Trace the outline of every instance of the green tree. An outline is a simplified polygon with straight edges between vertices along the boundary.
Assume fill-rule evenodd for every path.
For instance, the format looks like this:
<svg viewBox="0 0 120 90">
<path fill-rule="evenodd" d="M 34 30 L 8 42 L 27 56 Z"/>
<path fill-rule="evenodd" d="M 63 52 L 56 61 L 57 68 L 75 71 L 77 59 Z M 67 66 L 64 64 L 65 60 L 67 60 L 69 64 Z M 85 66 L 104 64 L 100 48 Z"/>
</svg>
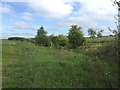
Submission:
<svg viewBox="0 0 120 90">
<path fill-rule="evenodd" d="M 72 25 L 69 31 L 68 36 L 68 41 L 70 44 L 72 48 L 77 48 L 81 45 L 82 45 L 85 39 L 84 39 L 82 31 L 81 32 L 82 27 L 77 27 L 77 25 Z"/>
<path fill-rule="evenodd" d="M 57 46 L 57 36 L 53 36 L 55 35 L 53 34 L 49 36 L 52 44 L 54 45 L 52 46 Z"/>
<path fill-rule="evenodd" d="M 47 34 L 47 32 L 45 31 L 43 26 L 42 26 L 38 29 L 37 33 L 37 37 L 44 36 L 48 35 Z"/>
<path fill-rule="evenodd" d="M 49 36 L 52 43 L 55 47 L 65 47 L 66 44 L 67 46 L 68 40 L 67 36 L 60 34 L 58 36 L 54 36 L 53 34 Z"/>
<path fill-rule="evenodd" d="M 50 44 L 50 40 L 48 36 L 47 37 L 47 32 L 45 31 L 43 26 L 42 26 L 38 29 L 37 34 L 35 38 L 37 44 L 44 46 L 49 46 Z"/>
<path fill-rule="evenodd" d="M 60 34 L 59 34 L 57 38 L 58 45 L 61 47 L 65 47 L 66 44 L 67 46 L 68 41 L 67 36 Z"/>
<path fill-rule="evenodd" d="M 97 37 L 102 37 L 102 32 L 105 30 L 99 30 L 97 33 Z"/>
<path fill-rule="evenodd" d="M 94 28 L 89 28 L 88 31 L 88 35 L 90 35 L 90 37 L 93 37 L 91 38 L 95 37 L 96 33 L 96 30 L 92 29 Z"/>
</svg>

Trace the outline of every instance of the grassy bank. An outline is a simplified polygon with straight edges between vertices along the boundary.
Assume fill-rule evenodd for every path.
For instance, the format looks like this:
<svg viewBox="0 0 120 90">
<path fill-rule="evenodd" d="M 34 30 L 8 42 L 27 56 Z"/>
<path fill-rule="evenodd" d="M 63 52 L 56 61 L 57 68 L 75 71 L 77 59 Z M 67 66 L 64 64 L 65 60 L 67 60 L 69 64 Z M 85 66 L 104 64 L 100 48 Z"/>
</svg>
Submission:
<svg viewBox="0 0 120 90">
<path fill-rule="evenodd" d="M 4 40 L 2 44 L 3 45 L 2 50 L 2 60 L 3 78 L 2 76 L 3 82 L 3 87 L 5 88 L 9 87 L 9 88 L 13 87 L 17 87 L 22 88 L 20 87 L 29 88 L 43 88 L 41 87 L 48 88 L 56 88 L 63 87 L 61 88 L 73 87 L 71 88 L 78 87 L 80 88 L 89 87 L 95 88 L 100 87 L 117 87 L 118 81 L 117 83 L 118 77 L 118 67 L 116 63 L 114 63 L 107 61 L 100 60 L 94 56 L 92 57 L 87 56 L 83 54 L 65 50 L 53 49 L 47 47 L 43 47 L 37 46 L 32 43 L 20 41 L 12 41 Z"/>
</svg>

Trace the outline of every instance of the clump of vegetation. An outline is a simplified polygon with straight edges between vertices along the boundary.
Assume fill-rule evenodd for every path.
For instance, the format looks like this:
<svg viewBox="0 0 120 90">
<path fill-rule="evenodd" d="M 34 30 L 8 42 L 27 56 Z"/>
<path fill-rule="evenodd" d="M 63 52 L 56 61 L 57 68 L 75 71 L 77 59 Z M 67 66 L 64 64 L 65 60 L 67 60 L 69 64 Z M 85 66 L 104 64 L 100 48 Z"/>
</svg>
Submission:
<svg viewBox="0 0 120 90">
<path fill-rule="evenodd" d="M 35 38 L 37 44 L 43 46 L 51 46 L 52 48 L 52 46 L 56 48 L 60 48 L 64 47 L 68 48 L 69 44 L 70 46 L 70 48 L 77 48 L 82 45 L 85 40 L 84 36 L 81 30 L 82 28 L 81 27 L 77 27 L 77 25 L 72 25 L 69 31 L 68 36 L 67 36 L 60 34 L 57 36 L 52 35 L 48 36 L 47 37 L 47 32 L 45 31 L 43 26 L 38 29 L 37 34 L 37 36 Z"/>
<path fill-rule="evenodd" d="M 98 48 L 96 52 L 98 53 L 96 53 L 97 55 L 98 57 L 104 60 L 107 60 L 112 61 L 118 63 L 118 54 L 117 50 L 118 46 L 117 48 L 117 42 L 113 42 L 111 43 L 106 45 L 102 47 Z"/>
<path fill-rule="evenodd" d="M 88 31 L 88 36 L 89 34 L 91 38 L 94 38 L 96 34 L 96 30 L 92 29 L 94 28 L 89 28 Z"/>
<path fill-rule="evenodd" d="M 102 37 L 102 32 L 105 30 L 98 30 L 97 35 L 97 37 Z"/>
<path fill-rule="evenodd" d="M 49 36 L 51 41 L 51 46 L 56 48 L 60 48 L 64 47 L 68 44 L 68 40 L 67 36 L 63 35 L 64 34 L 60 34 L 57 36 L 51 35 Z"/>
<path fill-rule="evenodd" d="M 77 48 L 82 45 L 85 40 L 84 36 L 83 38 L 83 33 L 81 31 L 82 28 L 81 27 L 77 27 L 77 25 L 72 25 L 69 31 L 68 36 L 68 40 L 71 46 L 71 48 Z"/>
<path fill-rule="evenodd" d="M 21 41 L 26 40 L 25 38 L 21 37 L 9 37 L 8 40 L 17 40 Z"/>
<path fill-rule="evenodd" d="M 50 40 L 48 36 L 46 35 L 47 33 L 44 29 L 44 27 L 42 26 L 38 29 L 37 34 L 37 36 L 35 38 L 37 44 L 43 46 L 49 46 L 50 44 Z"/>
<path fill-rule="evenodd" d="M 101 46 L 96 48 L 94 51 L 94 49 L 90 50 L 85 54 L 87 55 L 94 56 L 102 60 L 106 60 L 118 63 L 118 54 L 117 50 L 118 46 L 117 48 L 117 42 L 110 42 L 112 43 L 105 44 Z"/>
</svg>

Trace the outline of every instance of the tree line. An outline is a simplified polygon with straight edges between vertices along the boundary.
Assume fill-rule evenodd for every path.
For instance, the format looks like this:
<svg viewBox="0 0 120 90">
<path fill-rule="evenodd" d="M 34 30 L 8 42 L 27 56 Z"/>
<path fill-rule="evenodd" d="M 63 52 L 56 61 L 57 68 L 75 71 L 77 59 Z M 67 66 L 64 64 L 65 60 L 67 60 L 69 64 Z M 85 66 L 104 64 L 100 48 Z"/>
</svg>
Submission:
<svg viewBox="0 0 120 90">
<path fill-rule="evenodd" d="M 59 48 L 63 47 L 72 48 L 77 48 L 81 46 L 82 46 L 85 41 L 84 34 L 82 32 L 82 27 L 80 27 L 76 25 L 71 25 L 70 29 L 69 30 L 68 35 L 66 35 L 60 34 L 55 36 L 54 34 L 48 36 L 46 31 L 45 30 L 43 26 L 42 26 L 38 29 L 37 34 L 35 38 L 35 42 L 39 45 L 44 46 L 49 46 Z M 102 34 L 103 30 L 99 30 L 99 31 L 92 29 L 94 28 L 89 28 L 88 30 L 88 34 L 89 34 L 91 38 L 95 37 L 96 34 L 99 38 L 100 37 L 102 36 L 101 32 Z"/>
<path fill-rule="evenodd" d="M 21 41 L 25 40 L 33 42 L 37 44 L 37 45 L 44 46 L 48 46 L 58 48 L 63 48 L 61 47 L 68 48 L 78 48 L 84 44 L 85 40 L 85 39 L 84 35 L 82 31 L 82 27 L 81 27 L 77 25 L 71 25 L 71 26 L 67 35 L 60 34 L 58 35 L 50 34 L 52 35 L 47 35 L 47 33 L 42 25 L 37 31 L 37 36 L 36 34 L 35 38 L 29 39 L 28 40 L 24 38 L 18 37 L 11 37 L 7 39 L 9 40 L 23 40 Z M 97 36 L 98 37 L 102 37 L 102 32 L 105 30 L 99 30 L 91 28 L 90 28 L 86 31 L 88 31 L 88 36 L 89 34 L 90 38 L 94 38 L 93 39 Z"/>
</svg>

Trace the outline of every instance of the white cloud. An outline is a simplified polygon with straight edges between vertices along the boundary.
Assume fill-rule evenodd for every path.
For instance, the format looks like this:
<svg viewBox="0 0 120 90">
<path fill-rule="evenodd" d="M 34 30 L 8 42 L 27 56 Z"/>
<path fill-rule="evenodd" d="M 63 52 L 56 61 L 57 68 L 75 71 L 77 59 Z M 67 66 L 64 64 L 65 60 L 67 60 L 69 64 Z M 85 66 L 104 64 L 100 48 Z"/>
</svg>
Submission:
<svg viewBox="0 0 120 90">
<path fill-rule="evenodd" d="M 111 13 L 114 13 L 115 11 L 115 9 L 113 8 L 111 0 L 86 0 L 82 1 L 83 5 L 84 3 L 83 9 L 87 11 L 91 11 L 98 14 L 103 14 L 103 15 Z M 79 1 L 81 2 L 81 0 Z"/>
<path fill-rule="evenodd" d="M 83 15 L 88 15 L 89 17 L 90 18 L 95 19 L 99 20 L 98 19 L 106 20 L 113 19 L 111 18 L 115 15 L 117 15 L 117 9 L 114 9 L 116 8 L 112 6 L 112 4 L 111 0 L 85 0 L 81 2 L 81 0 L 80 1 L 83 5 L 84 6 L 80 9 L 78 14 Z"/>
<path fill-rule="evenodd" d="M 22 22 L 18 22 L 14 23 L 14 28 L 16 29 L 20 29 L 29 30 L 33 30 L 35 28 L 33 28 L 25 23 L 26 22 L 20 21 Z"/>
<path fill-rule="evenodd" d="M 66 18 L 62 20 L 61 21 L 59 24 L 60 27 L 70 27 L 72 25 L 78 25 L 84 27 L 88 27 L 89 26 L 90 27 L 98 25 L 97 24 L 95 21 L 91 20 L 90 19 L 86 17 L 87 18 L 83 17 L 85 18 L 81 17 L 83 18 L 79 17 L 69 17 L 67 18 Z"/>
<path fill-rule="evenodd" d="M 111 18 L 115 15 L 117 15 L 117 9 L 116 8 L 112 6 L 112 4 L 111 0 L 75 0 L 78 1 L 81 5 L 81 6 L 78 12 L 74 12 L 79 16 L 86 16 L 92 19 L 95 19 L 99 20 L 98 19 L 106 20 L 110 19 L 108 20 L 113 19 Z"/>
<path fill-rule="evenodd" d="M 0 12 L 4 13 L 8 13 L 11 12 L 11 9 L 7 7 L 0 7 Z"/>
<path fill-rule="evenodd" d="M 100 28 L 104 27 L 106 28 L 111 25 L 114 24 L 114 20 L 115 21 L 113 17 L 116 15 L 117 15 L 117 10 L 116 8 L 112 6 L 112 4 L 111 0 L 28 0 L 24 1 L 28 4 L 25 4 L 29 7 L 28 8 L 33 10 L 33 13 L 41 16 L 42 17 L 55 19 L 60 17 L 59 28 L 64 27 L 68 27 L 73 24 L 76 24 L 82 26 L 86 28 L 87 27 L 100 27 Z M 25 20 L 32 20 L 33 15 L 32 14 L 32 13 L 27 12 L 22 14 L 21 13 L 21 18 Z M 16 25 L 17 27 L 22 28 L 31 28 L 26 23 L 22 22 L 17 22 Z M 79 6 L 77 11 L 74 11 L 74 6 L 72 5 L 76 5 L 73 3 L 76 2 L 80 3 L 80 6 Z M 3 11 L 6 11 L 7 13 L 7 9 Z M 52 25 L 53 27 L 55 26 L 53 25 Z M 18 0 L 20 1 L 22 0 Z M 8 11 L 9 13 L 9 10 Z"/>
<path fill-rule="evenodd" d="M 80 11 L 85 12 L 83 13 L 88 12 L 92 12 L 94 14 L 99 14 L 103 15 L 110 14 L 115 14 L 116 12 L 116 11 L 112 4 L 111 0 L 62 0 L 65 2 L 77 2 L 81 3 L 82 8 L 81 6 L 80 9 Z"/>
<path fill-rule="evenodd" d="M 40 13 L 38 14 L 43 17 L 56 18 L 60 18 L 66 16 L 69 16 L 64 18 L 66 19 L 62 19 L 60 23 L 62 23 L 61 26 L 63 25 L 63 26 L 67 25 L 68 26 L 71 24 L 86 24 L 91 26 L 92 24 L 92 26 L 100 23 L 97 21 L 104 21 L 102 22 L 111 21 L 109 22 L 114 23 L 114 18 L 113 18 L 116 14 L 117 16 L 117 10 L 112 5 L 112 4 L 111 0 L 40 0 L 37 2 L 27 2 L 27 3 L 32 9 L 36 11 L 36 13 Z M 76 2 L 80 3 L 79 10 L 77 11 L 73 11 L 73 6 L 74 4 L 72 3 Z"/>
<path fill-rule="evenodd" d="M 21 14 L 21 18 L 25 20 L 32 21 L 33 20 L 32 17 L 33 16 L 32 13 L 28 12 L 25 12 Z"/>
<path fill-rule="evenodd" d="M 12 7 L 10 5 L 6 4 L 2 5 L 1 3 L 0 8 L 0 13 L 8 13 L 6 14 L 10 13 L 13 13 Z"/>
<path fill-rule="evenodd" d="M 60 18 L 66 16 L 68 16 L 72 11 L 73 7 L 70 5 L 65 3 L 61 0 L 39 0 L 39 2 L 27 2 L 27 4 L 41 16 L 43 17 L 56 18 Z"/>
<path fill-rule="evenodd" d="M 60 22 L 60 26 L 69 26 L 73 24 L 76 24 L 84 27 L 85 28 L 91 27 L 100 29 L 104 29 L 105 31 L 102 33 L 106 35 L 110 33 L 108 29 L 106 28 L 110 26 L 113 27 L 114 27 L 115 24 L 114 23 L 115 21 L 114 16 L 118 15 L 117 14 L 117 10 L 113 5 L 112 7 L 112 3 L 111 0 L 79 0 L 71 1 L 73 0 L 68 1 L 70 0 L 64 0 L 67 2 L 76 2 L 80 3 L 81 6 L 80 6 L 78 11 L 73 11 L 72 14 L 73 14 L 72 17 L 68 17 L 64 19 L 64 20 Z"/>
</svg>

